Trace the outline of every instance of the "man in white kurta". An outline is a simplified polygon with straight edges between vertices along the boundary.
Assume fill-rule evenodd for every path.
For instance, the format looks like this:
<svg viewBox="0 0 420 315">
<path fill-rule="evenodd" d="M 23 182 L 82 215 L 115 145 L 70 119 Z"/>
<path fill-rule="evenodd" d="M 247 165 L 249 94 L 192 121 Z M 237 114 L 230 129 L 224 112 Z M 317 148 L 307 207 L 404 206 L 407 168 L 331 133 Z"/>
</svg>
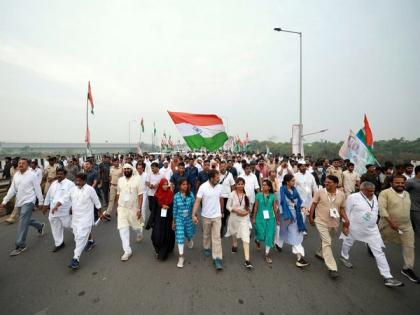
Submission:
<svg viewBox="0 0 420 315">
<path fill-rule="evenodd" d="M 77 175 L 75 180 L 76 186 L 71 189 L 70 194 L 70 201 L 72 204 L 72 222 L 71 227 L 72 227 L 75 240 L 75 245 L 74 256 L 68 268 L 77 269 L 79 266 L 80 257 L 88 241 L 94 221 L 94 208 L 95 206 L 98 210 L 99 217 L 101 217 L 101 204 L 95 190 L 92 186 L 86 184 L 87 177 L 85 173 L 81 173 Z"/>
<path fill-rule="evenodd" d="M 299 164 L 299 170 L 294 176 L 296 181 L 295 186 L 302 200 L 302 207 L 305 207 L 306 209 L 310 209 L 312 203 L 312 199 L 314 194 L 318 189 L 314 176 L 309 172 L 307 170 L 307 166 L 304 164 Z"/>
<path fill-rule="evenodd" d="M 126 163 L 123 167 L 124 176 L 119 179 L 117 187 L 118 215 L 118 228 L 121 239 L 124 252 L 123 256 L 121 258 L 122 261 L 126 261 L 132 256 L 132 250 L 130 246 L 130 227 L 136 232 L 137 236 L 136 241 L 139 242 L 142 240 L 142 230 L 143 224 L 141 221 L 141 211 L 143 200 L 144 188 L 137 176 L 133 175 L 134 167 L 130 164 Z"/>
<path fill-rule="evenodd" d="M 71 218 L 70 211 L 71 207 L 70 194 L 71 190 L 75 187 L 74 183 L 66 178 L 67 171 L 64 169 L 58 169 L 56 173 L 57 180 L 52 183 L 48 191 L 44 201 L 44 206 L 50 208 L 49 218 L 51 229 L 55 244 L 54 252 L 56 252 L 64 247 L 64 228 L 71 228 Z"/>
<path fill-rule="evenodd" d="M 349 253 L 354 241 L 360 241 L 368 244 L 375 258 L 380 273 L 384 278 L 386 286 L 401 286 L 401 282 L 393 278 L 390 272 L 390 268 L 385 255 L 382 249 L 385 247 L 377 225 L 378 211 L 378 200 L 374 194 L 375 190 L 375 185 L 369 182 L 365 182 L 361 184 L 361 192 L 355 193 L 349 196 L 346 203 L 346 211 L 350 224 L 348 237 L 341 233 L 340 237 L 343 241 L 340 259 L 347 268 L 352 268 L 352 264 L 349 259 Z"/>
</svg>

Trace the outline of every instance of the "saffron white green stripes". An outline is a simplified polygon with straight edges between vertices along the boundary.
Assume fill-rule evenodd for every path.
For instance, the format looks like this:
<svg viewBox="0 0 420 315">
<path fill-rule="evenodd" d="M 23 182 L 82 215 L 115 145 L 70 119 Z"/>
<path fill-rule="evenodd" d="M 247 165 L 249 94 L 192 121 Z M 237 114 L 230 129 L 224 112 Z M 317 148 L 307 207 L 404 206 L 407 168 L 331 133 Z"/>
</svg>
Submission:
<svg viewBox="0 0 420 315">
<path fill-rule="evenodd" d="M 177 128 L 187 144 L 192 149 L 198 149 L 205 148 L 210 151 L 215 151 L 224 145 L 228 138 L 222 121 L 217 115 L 210 115 L 194 114 L 169 112 L 169 113 Z"/>
</svg>

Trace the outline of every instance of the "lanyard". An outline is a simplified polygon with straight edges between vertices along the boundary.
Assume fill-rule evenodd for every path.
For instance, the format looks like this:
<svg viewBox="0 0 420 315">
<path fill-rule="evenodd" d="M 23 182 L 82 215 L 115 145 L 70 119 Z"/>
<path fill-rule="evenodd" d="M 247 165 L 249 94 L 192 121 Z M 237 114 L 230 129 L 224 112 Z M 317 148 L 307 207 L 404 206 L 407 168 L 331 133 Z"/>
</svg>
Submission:
<svg viewBox="0 0 420 315">
<path fill-rule="evenodd" d="M 372 212 L 375 204 L 375 200 L 373 198 L 372 201 L 372 205 L 363 193 L 360 193 L 369 206 Z"/>
<path fill-rule="evenodd" d="M 264 207 L 267 211 L 268 210 L 267 207 L 267 205 L 269 200 L 269 196 L 268 195 L 267 199 L 263 193 L 263 197 Z"/>
<path fill-rule="evenodd" d="M 241 197 L 240 199 L 238 193 L 236 193 L 237 195 L 240 207 L 242 207 L 242 203 L 245 197 L 245 194 L 242 195 L 242 199 Z"/>
<path fill-rule="evenodd" d="M 330 198 L 330 194 L 329 196 L 327 189 L 325 189 L 325 192 L 330 203 L 331 204 L 333 204 L 333 206 L 336 199 L 336 195 L 335 194 L 334 198 Z"/>
<path fill-rule="evenodd" d="M 223 184 L 225 180 L 229 174 L 230 173 L 226 171 L 226 175 L 224 177 L 219 183 L 219 184 L 223 185 Z"/>
</svg>

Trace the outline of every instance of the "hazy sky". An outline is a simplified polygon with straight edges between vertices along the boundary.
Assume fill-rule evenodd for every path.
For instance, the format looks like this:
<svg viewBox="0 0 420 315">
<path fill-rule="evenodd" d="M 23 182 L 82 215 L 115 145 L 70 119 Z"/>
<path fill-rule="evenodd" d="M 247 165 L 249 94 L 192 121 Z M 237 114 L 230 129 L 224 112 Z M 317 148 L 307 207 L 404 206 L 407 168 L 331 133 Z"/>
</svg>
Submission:
<svg viewBox="0 0 420 315">
<path fill-rule="evenodd" d="M 364 112 L 369 116 L 375 139 L 420 137 L 420 1 L 396 0 L 331 0 L 327 1 L 223 0 L 206 1 L 192 0 L 134 0 L 10 1 L 0 0 L 0 141 L 79 142 L 84 141 L 87 80 L 91 80 L 95 105 L 95 114 L 91 119 L 91 142 L 128 142 L 128 121 L 144 117 L 146 128 L 145 141 L 150 142 L 153 120 L 160 134 L 165 130 L 176 138 L 181 138 L 165 110 L 216 114 L 229 119 L 229 133 L 243 137 L 248 131 L 251 139 L 273 139 L 287 142 L 291 135 L 291 125 L 298 122 L 299 68 L 299 37 L 292 34 L 273 32 L 274 26 L 303 32 L 303 116 L 305 133 L 329 128 L 326 134 L 307 137 L 308 141 L 326 139 L 335 141 L 344 140 L 350 128 L 356 131 L 362 126 Z M 138 126 L 132 123 L 132 138 L 138 138 Z"/>
</svg>

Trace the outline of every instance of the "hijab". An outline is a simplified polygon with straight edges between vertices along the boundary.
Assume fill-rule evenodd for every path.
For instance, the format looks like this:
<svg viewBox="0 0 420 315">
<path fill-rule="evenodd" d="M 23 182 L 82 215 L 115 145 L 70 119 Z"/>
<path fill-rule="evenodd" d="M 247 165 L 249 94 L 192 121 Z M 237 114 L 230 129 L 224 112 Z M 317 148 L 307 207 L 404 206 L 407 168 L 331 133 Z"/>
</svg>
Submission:
<svg viewBox="0 0 420 315">
<path fill-rule="evenodd" d="M 164 183 L 169 185 L 168 181 L 166 178 L 162 178 L 160 181 L 156 191 L 155 196 L 160 206 L 166 205 L 169 206 L 173 201 L 173 193 L 171 189 L 169 188 L 165 191 L 163 188 Z"/>
</svg>

